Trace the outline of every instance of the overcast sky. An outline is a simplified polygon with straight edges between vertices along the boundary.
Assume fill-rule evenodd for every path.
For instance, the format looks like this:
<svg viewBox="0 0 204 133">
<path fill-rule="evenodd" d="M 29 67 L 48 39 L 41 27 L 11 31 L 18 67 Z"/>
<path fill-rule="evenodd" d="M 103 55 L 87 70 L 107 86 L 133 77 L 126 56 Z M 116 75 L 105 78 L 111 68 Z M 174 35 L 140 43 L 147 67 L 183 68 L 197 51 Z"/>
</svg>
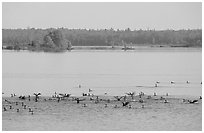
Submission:
<svg viewBox="0 0 204 133">
<path fill-rule="evenodd" d="M 138 2 L 130 3 L 95 3 L 3 3 L 2 9 L 2 15 L 3 21 L 2 28 L 25 28 L 29 27 L 38 28 L 48 28 L 52 27 L 55 28 L 62 27 L 71 28 L 78 29 L 76 28 L 99 29 L 111 28 L 118 29 L 124 29 L 129 28 L 134 29 L 154 29 L 158 30 L 167 29 L 193 29 L 202 28 L 202 6 L 201 2 L 197 3 L 145 3 L 136 3 Z"/>
</svg>

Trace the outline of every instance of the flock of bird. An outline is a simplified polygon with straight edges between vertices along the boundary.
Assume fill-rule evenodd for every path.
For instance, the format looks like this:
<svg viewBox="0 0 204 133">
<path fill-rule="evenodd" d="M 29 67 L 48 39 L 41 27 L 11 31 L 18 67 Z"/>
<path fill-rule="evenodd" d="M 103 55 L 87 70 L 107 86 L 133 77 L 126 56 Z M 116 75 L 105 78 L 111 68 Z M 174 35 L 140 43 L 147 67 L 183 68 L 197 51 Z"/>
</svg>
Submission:
<svg viewBox="0 0 204 133">
<path fill-rule="evenodd" d="M 76 101 L 76 105 L 77 104 L 81 103 L 81 101 L 91 101 L 95 103 L 95 104 L 99 103 L 103 103 L 105 108 L 107 108 L 109 103 L 114 103 L 118 102 L 113 106 L 114 108 L 125 107 L 132 108 L 131 102 L 135 102 L 144 103 L 146 102 L 146 100 L 160 100 L 164 103 L 169 103 L 168 99 L 166 98 L 170 95 L 167 93 L 166 92 L 165 96 L 157 96 L 156 92 L 153 93 L 153 95 L 147 95 L 143 92 L 141 92 L 138 94 L 137 94 L 134 92 L 129 92 L 122 96 L 114 96 L 110 98 L 108 95 L 106 98 L 107 93 L 106 92 L 104 96 L 98 96 L 93 94 L 92 91 L 94 90 L 90 89 L 89 88 L 88 93 L 82 93 L 82 96 L 78 97 L 74 96 L 71 96 L 71 94 L 67 94 L 59 93 L 55 92 L 51 97 L 45 98 L 40 98 L 41 94 L 42 93 L 34 93 L 33 96 L 28 95 L 28 96 L 23 95 L 19 96 L 18 96 L 15 94 L 11 94 L 11 98 L 7 99 L 4 99 L 4 102 L 7 104 L 3 104 L 3 111 L 5 112 L 9 110 L 14 109 L 15 106 L 16 108 L 16 112 L 20 112 L 20 110 L 28 110 L 28 111 L 32 116 L 34 113 L 34 112 L 32 108 L 25 104 L 31 102 L 31 101 L 38 102 L 45 101 L 43 102 L 50 101 L 55 101 L 59 103 L 60 101 L 67 100 L 72 101 Z M 198 99 L 192 100 L 186 99 L 182 99 L 182 102 L 191 104 L 198 103 L 199 100 L 203 98 L 202 97 L 201 95 Z M 82 102 L 82 107 L 86 107 L 88 106 L 87 104 Z M 142 103 L 141 108 L 145 108 L 144 104 L 143 105 Z M 122 103 L 119 106 L 118 103 Z M 159 84 L 159 82 L 156 83 Z M 81 87 L 81 85 L 78 86 Z M 13 101 L 16 100 L 18 101 Z"/>
</svg>

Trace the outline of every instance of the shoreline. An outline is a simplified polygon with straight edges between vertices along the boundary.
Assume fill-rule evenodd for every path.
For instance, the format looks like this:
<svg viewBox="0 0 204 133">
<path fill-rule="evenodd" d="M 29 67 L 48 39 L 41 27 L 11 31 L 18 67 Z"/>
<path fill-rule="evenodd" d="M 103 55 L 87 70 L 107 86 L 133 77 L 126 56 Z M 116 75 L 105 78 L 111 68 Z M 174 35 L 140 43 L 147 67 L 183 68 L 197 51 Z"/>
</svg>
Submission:
<svg viewBox="0 0 204 133">
<path fill-rule="evenodd" d="M 36 52 L 53 53 L 60 53 L 76 51 L 118 51 L 135 52 L 133 51 L 140 52 L 147 52 L 145 51 L 149 52 L 170 51 L 175 51 L 175 52 L 179 51 L 183 52 L 182 51 L 186 52 L 190 51 L 201 51 L 202 53 L 202 47 L 176 47 L 166 46 L 162 46 L 162 47 L 158 45 L 159 46 L 155 45 L 157 46 L 134 46 L 126 48 L 126 51 L 123 46 L 114 46 L 116 47 L 108 46 L 73 46 L 71 50 L 67 50 L 59 52 L 51 51 L 45 51 L 47 52 L 40 50 L 33 50 L 23 49 L 19 50 L 9 49 L 2 49 L 2 51 L 17 51 L 17 52 L 21 51 Z"/>
</svg>

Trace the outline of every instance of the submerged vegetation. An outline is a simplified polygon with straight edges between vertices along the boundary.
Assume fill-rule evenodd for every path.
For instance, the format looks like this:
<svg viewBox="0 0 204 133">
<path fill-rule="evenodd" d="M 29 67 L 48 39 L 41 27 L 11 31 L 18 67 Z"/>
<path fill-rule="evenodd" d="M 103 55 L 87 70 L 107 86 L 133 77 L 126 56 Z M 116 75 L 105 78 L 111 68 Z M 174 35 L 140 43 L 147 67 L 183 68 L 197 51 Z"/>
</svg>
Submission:
<svg viewBox="0 0 204 133">
<path fill-rule="evenodd" d="M 202 29 L 188 30 L 162 30 L 158 31 L 154 30 L 135 30 L 133 31 L 128 28 L 125 30 L 103 29 L 99 30 L 88 29 L 70 29 L 64 28 L 52 29 L 54 28 L 46 29 L 41 29 L 29 28 L 27 29 L 2 29 L 2 43 L 3 49 L 25 50 L 38 51 L 59 52 L 73 49 L 72 45 L 75 46 L 109 46 L 112 48 L 119 46 L 123 46 L 126 49 L 130 49 L 128 48 L 136 46 L 167 47 L 202 47 Z"/>
</svg>

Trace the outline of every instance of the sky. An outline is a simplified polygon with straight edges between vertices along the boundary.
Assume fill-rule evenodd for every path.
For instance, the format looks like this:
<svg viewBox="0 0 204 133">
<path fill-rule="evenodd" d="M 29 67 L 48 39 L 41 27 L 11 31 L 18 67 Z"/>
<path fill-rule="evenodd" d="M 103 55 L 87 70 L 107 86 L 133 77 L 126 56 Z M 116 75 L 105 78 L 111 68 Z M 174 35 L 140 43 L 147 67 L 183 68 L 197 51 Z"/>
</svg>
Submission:
<svg viewBox="0 0 204 133">
<path fill-rule="evenodd" d="M 181 29 L 202 29 L 202 2 L 179 2 L 181 3 L 175 2 L 164 3 L 154 2 L 153 3 L 147 2 L 143 3 L 139 2 L 127 3 L 121 2 L 109 3 L 102 3 L 98 2 L 94 3 L 87 2 L 83 3 L 82 2 L 74 3 L 69 2 L 59 3 L 37 2 L 39 3 L 21 3 L 23 2 L 11 3 L 12 2 L 7 3 L 3 2 L 2 7 L 2 28 L 12 29 L 21 28 L 57 28 L 62 27 L 72 29 L 111 29 L 109 28 L 118 29 L 124 29 L 129 28 L 133 30 L 144 29 L 152 29 L 161 30 L 172 29 L 176 30 Z"/>
</svg>

